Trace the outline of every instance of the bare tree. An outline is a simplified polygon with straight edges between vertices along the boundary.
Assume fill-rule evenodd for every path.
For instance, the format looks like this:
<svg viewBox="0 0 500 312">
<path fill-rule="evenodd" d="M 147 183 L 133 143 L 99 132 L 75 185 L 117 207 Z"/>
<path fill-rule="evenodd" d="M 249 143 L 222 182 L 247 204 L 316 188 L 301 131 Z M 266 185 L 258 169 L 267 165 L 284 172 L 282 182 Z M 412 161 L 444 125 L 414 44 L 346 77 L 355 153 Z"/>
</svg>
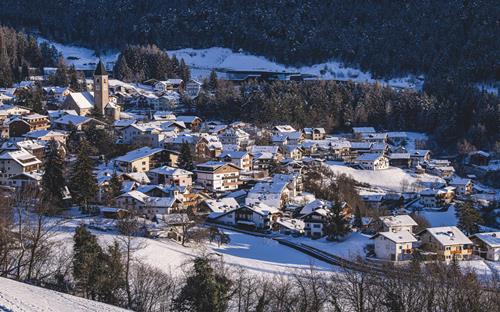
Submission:
<svg viewBox="0 0 500 312">
<path fill-rule="evenodd" d="M 150 312 L 171 311 L 173 308 L 172 304 L 178 290 L 177 286 L 179 281 L 171 274 L 145 264 L 139 263 L 132 266 L 131 277 L 131 292 L 133 300 L 133 309 L 140 312 Z"/>
<path fill-rule="evenodd" d="M 131 287 L 131 268 L 134 261 L 134 253 L 139 250 L 145 247 L 141 241 L 137 239 L 142 229 L 141 224 L 139 220 L 134 211 L 129 211 L 126 217 L 119 220 L 117 225 L 119 232 L 121 235 L 119 239 L 124 257 L 125 272 L 127 301 L 127 307 L 132 307 L 133 299 Z"/>
</svg>

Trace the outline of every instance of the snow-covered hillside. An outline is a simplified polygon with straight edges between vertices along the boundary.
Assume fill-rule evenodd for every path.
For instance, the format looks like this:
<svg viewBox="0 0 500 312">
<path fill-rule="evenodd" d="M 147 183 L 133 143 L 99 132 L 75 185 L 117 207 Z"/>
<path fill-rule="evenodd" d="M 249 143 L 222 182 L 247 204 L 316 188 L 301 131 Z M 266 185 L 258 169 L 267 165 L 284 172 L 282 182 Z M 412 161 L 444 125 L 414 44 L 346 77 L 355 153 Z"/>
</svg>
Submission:
<svg viewBox="0 0 500 312">
<path fill-rule="evenodd" d="M 401 186 L 404 184 L 409 187 L 415 183 L 420 184 L 420 188 L 428 187 L 435 183 L 444 185 L 445 181 L 439 177 L 427 174 L 417 174 L 406 171 L 399 168 L 393 167 L 383 170 L 364 170 L 351 168 L 341 163 L 330 162 L 328 164 L 333 171 L 337 174 L 346 174 L 351 176 L 356 180 L 363 183 L 367 183 L 375 187 L 379 187 L 383 189 L 397 192 L 401 191 Z"/>
<path fill-rule="evenodd" d="M 0 278 L 0 312 L 50 312 L 48 311 L 59 312 L 113 312 L 128 311 L 123 309 L 102 303 L 62 293 L 39 287 L 34 286 L 4 278 Z"/>
<path fill-rule="evenodd" d="M 237 52 L 231 51 L 230 49 L 218 47 L 203 49 L 193 49 L 189 48 L 167 51 L 170 56 L 175 55 L 179 59 L 184 59 L 186 63 L 190 66 L 193 78 L 206 78 L 212 69 L 218 71 L 220 77 L 224 77 L 224 70 L 261 70 L 277 72 L 297 72 L 316 76 L 320 79 L 330 80 L 332 79 L 339 80 L 374 83 L 377 81 L 384 85 L 389 85 L 394 87 L 420 89 L 424 81 L 411 76 L 388 80 L 375 80 L 370 73 L 364 72 L 358 69 L 345 66 L 342 62 L 334 60 L 327 62 L 310 66 L 302 67 L 292 67 L 277 63 L 264 57 L 250 54 L 241 51 Z M 63 55 L 68 64 L 72 64 L 79 69 L 93 69 L 98 59 L 93 50 L 76 46 L 60 44 L 40 37 L 39 42 L 47 41 L 55 46 Z M 100 55 L 108 68 L 112 68 L 119 54 L 115 51 Z"/>
</svg>

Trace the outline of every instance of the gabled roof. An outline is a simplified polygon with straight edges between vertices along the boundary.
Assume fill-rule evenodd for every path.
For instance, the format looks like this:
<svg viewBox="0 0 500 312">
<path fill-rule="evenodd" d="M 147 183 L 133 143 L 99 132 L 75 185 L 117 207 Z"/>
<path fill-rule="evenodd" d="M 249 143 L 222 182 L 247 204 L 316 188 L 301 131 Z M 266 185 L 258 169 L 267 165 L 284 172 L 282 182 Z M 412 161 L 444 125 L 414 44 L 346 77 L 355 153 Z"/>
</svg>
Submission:
<svg viewBox="0 0 500 312">
<path fill-rule="evenodd" d="M 373 239 L 379 236 L 382 236 L 394 242 L 395 243 L 402 243 L 415 242 L 419 241 L 409 232 L 407 231 L 401 231 L 397 232 L 380 232 L 371 237 L 370 239 Z"/>
<path fill-rule="evenodd" d="M 495 248 L 496 248 L 500 247 L 500 232 L 489 232 L 485 233 L 478 233 L 474 235 L 471 236 L 471 238 L 476 238 L 482 241 L 490 247 Z"/>
<path fill-rule="evenodd" d="M 438 227 L 428 228 L 418 234 L 419 236 L 425 232 L 429 232 L 429 234 L 433 236 L 438 242 L 444 246 L 450 245 L 465 244 L 472 244 L 472 241 L 462 232 L 455 226 L 448 226 L 444 227 Z"/>
<path fill-rule="evenodd" d="M 374 153 L 366 153 L 361 155 L 356 158 L 356 161 L 372 161 L 372 162 L 378 159 L 383 157 L 383 155 L 382 154 Z"/>
<path fill-rule="evenodd" d="M 73 125 L 78 126 L 86 123 L 92 120 L 93 119 L 84 116 L 74 115 L 67 114 L 58 119 L 53 122 L 57 124 L 68 125 Z"/>
<path fill-rule="evenodd" d="M 115 161 L 128 162 L 132 162 L 136 160 L 151 156 L 164 150 L 161 148 L 155 148 L 147 147 L 147 146 L 129 152 L 126 154 L 115 159 Z"/>
<path fill-rule="evenodd" d="M 416 226 L 418 225 L 416 221 L 412 219 L 409 215 L 398 215 L 396 216 L 384 216 L 380 217 L 380 219 L 383 223 L 384 224 L 389 227 L 398 226 Z"/>
<path fill-rule="evenodd" d="M 23 167 L 32 165 L 41 164 L 41 161 L 33 155 L 27 151 L 22 149 L 21 150 L 8 152 L 4 152 L 4 153 L 0 155 L 0 159 L 8 160 L 12 160 L 23 166 Z"/>
<path fill-rule="evenodd" d="M 149 171 L 149 172 L 159 174 L 172 176 L 177 175 L 192 175 L 192 172 L 180 168 L 176 168 L 167 166 L 160 166 L 162 167 L 155 168 Z"/>
<path fill-rule="evenodd" d="M 69 99 L 70 97 L 80 109 L 91 109 L 93 108 L 95 104 L 94 97 L 94 93 L 92 92 L 73 92 L 68 95 Z"/>
</svg>

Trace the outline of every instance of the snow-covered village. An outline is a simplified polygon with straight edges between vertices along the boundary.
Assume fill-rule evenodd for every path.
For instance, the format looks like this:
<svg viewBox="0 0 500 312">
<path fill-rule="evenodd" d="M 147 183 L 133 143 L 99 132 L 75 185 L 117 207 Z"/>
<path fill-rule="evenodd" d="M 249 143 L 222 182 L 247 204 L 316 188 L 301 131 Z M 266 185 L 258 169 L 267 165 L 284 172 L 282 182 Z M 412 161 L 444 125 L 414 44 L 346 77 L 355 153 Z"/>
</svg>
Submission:
<svg viewBox="0 0 500 312">
<path fill-rule="evenodd" d="M 134 46 L 101 52 L 22 33 L 0 26 L 0 311 L 475 311 L 498 311 L 500 266 L 500 145 L 498 138 L 498 90 L 474 83 L 470 92 L 481 94 L 485 110 L 474 109 L 469 132 L 457 133 L 465 119 L 448 109 L 448 102 L 425 91 L 425 75 L 403 75 L 384 78 L 336 60 L 309 66 L 286 66 L 261 56 L 223 48 L 164 50 L 154 45 Z M 2 54 L 14 60 L 8 69 L 2 66 Z"/>
</svg>

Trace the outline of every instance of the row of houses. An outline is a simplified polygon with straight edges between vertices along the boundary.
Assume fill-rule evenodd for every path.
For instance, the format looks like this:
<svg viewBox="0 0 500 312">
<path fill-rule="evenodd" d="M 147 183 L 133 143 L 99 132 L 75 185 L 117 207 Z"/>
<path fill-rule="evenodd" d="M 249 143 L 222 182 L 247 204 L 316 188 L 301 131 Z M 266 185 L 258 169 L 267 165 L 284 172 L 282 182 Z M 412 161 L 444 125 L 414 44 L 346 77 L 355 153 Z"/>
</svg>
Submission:
<svg viewBox="0 0 500 312">
<path fill-rule="evenodd" d="M 427 228 L 417 233 L 412 232 L 418 224 L 409 216 L 405 215 L 380 217 L 379 221 L 381 224 L 381 230 L 371 237 L 374 245 L 374 251 L 376 258 L 392 261 L 402 261 L 411 259 L 417 255 L 424 259 L 434 259 L 447 261 L 456 260 L 470 260 L 474 254 L 492 261 L 500 261 L 500 232 L 479 233 L 468 237 L 455 226 L 435 227 Z"/>
</svg>

